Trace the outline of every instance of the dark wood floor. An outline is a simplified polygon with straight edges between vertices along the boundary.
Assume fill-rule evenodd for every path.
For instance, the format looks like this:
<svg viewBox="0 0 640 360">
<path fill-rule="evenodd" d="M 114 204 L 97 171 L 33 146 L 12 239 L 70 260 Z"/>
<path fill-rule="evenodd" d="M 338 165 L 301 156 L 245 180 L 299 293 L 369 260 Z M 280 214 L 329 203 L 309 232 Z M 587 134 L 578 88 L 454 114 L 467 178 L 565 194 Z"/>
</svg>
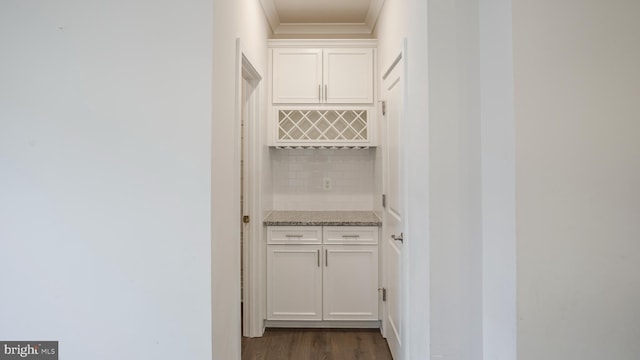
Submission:
<svg viewBox="0 0 640 360">
<path fill-rule="evenodd" d="M 379 329 L 267 329 L 263 337 L 259 338 L 242 338 L 242 360 L 392 360 L 386 340 L 381 336 Z"/>
</svg>

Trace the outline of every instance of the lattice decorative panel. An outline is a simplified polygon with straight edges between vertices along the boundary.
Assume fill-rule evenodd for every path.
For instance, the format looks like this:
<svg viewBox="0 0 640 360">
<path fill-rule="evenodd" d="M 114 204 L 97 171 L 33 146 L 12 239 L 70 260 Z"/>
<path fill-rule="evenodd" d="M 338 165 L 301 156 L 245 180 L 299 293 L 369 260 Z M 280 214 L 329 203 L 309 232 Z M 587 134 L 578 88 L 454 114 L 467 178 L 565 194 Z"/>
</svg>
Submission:
<svg viewBox="0 0 640 360">
<path fill-rule="evenodd" d="M 350 141 L 359 142 L 363 142 L 368 140 L 368 131 L 367 110 L 278 110 L 278 141 L 291 141 L 295 142 L 302 141 L 333 141 L 346 142 Z"/>
</svg>

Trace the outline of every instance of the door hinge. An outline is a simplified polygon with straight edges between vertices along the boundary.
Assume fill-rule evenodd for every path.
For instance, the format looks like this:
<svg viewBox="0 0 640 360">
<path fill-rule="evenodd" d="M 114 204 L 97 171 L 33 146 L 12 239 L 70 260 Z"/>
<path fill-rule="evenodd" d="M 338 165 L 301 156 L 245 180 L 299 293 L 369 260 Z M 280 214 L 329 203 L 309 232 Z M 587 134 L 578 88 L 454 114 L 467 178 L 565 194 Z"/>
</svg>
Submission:
<svg viewBox="0 0 640 360">
<path fill-rule="evenodd" d="M 245 223 L 246 224 L 250 222 L 250 217 L 248 215 L 244 215 L 242 219 L 243 223 Z"/>
<path fill-rule="evenodd" d="M 386 206 L 386 194 L 382 194 L 382 207 L 385 208 Z"/>
<path fill-rule="evenodd" d="M 387 296 L 387 292 L 386 288 L 379 288 L 378 290 L 382 291 L 382 301 L 385 302 L 386 302 Z"/>
</svg>

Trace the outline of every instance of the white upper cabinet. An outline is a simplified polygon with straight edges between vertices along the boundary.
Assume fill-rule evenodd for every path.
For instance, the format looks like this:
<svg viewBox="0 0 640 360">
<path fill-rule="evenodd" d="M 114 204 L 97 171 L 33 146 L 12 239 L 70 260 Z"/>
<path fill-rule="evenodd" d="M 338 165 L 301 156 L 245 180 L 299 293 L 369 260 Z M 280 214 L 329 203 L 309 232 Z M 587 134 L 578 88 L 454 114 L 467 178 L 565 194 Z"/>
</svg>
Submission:
<svg viewBox="0 0 640 360">
<path fill-rule="evenodd" d="M 269 41 L 270 60 L 269 87 L 269 145 L 286 148 L 318 147 L 323 148 L 362 148 L 376 145 L 376 82 L 375 78 L 376 58 L 376 41 L 369 39 L 303 39 L 275 39 Z"/>
<path fill-rule="evenodd" d="M 373 103 L 373 50 L 370 48 L 353 48 L 351 49 L 324 49 L 323 60 L 324 100 L 327 103 Z"/>
<path fill-rule="evenodd" d="M 322 49 L 277 48 L 273 50 L 272 94 L 274 103 L 320 103 L 322 94 Z"/>
<path fill-rule="evenodd" d="M 372 48 L 273 48 L 272 59 L 272 103 L 277 104 L 372 104 L 374 100 L 374 54 Z"/>
</svg>

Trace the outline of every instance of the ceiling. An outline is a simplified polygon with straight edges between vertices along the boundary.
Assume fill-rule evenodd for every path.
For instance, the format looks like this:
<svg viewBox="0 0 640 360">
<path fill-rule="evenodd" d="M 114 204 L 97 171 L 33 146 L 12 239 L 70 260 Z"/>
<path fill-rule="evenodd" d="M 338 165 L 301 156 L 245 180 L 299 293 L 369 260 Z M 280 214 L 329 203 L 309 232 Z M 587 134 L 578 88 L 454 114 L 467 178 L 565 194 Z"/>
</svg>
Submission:
<svg viewBox="0 0 640 360">
<path fill-rule="evenodd" d="M 277 12 L 282 23 L 363 23 L 370 5 L 370 0 L 351 0 L 347 1 L 343 0 L 302 1 L 298 0 L 273 0 Z"/>
<path fill-rule="evenodd" d="M 326 35 L 333 34 L 356 35 L 371 34 L 383 4 L 384 0 L 260 0 L 273 32 L 277 35 L 307 34 Z"/>
</svg>

